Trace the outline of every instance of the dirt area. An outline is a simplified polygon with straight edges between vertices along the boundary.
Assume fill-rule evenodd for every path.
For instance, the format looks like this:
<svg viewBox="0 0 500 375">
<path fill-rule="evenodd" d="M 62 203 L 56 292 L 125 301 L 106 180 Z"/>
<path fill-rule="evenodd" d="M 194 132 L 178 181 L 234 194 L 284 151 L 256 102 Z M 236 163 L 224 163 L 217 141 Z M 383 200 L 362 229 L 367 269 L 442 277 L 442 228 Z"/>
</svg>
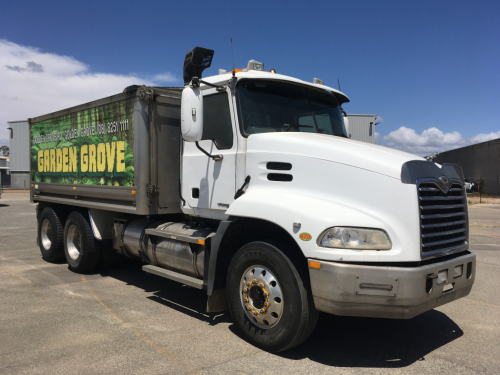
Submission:
<svg viewBox="0 0 500 375">
<path fill-rule="evenodd" d="M 500 204 L 500 196 L 482 195 L 481 199 L 481 204 Z M 480 198 L 478 193 L 473 193 L 471 194 L 467 194 L 467 198 L 469 206 L 473 205 L 478 204 L 480 203 Z"/>
<path fill-rule="evenodd" d="M 0 203 L 12 200 L 23 200 L 28 201 L 30 200 L 29 191 L 19 190 L 20 191 L 3 190 L 1 194 Z"/>
</svg>

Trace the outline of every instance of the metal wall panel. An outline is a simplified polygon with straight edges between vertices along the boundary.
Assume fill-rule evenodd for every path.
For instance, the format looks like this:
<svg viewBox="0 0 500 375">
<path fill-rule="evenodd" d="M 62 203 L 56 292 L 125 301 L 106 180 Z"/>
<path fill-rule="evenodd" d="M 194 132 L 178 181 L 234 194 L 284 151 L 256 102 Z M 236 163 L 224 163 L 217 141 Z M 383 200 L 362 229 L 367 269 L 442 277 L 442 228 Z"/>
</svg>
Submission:
<svg viewBox="0 0 500 375">
<path fill-rule="evenodd" d="M 16 190 L 20 190 L 29 189 L 30 185 L 30 173 L 28 172 L 13 172 L 15 173 L 11 173 L 11 189 Z"/>
<path fill-rule="evenodd" d="M 12 172 L 30 172 L 30 136 L 29 125 L 27 121 L 12 121 L 7 123 L 11 129 L 9 137 L 10 163 L 10 168 Z"/>
<path fill-rule="evenodd" d="M 368 115 L 348 114 L 349 126 L 349 130 L 350 138 L 356 140 L 371 143 L 375 143 L 375 124 L 377 115 Z"/>
<path fill-rule="evenodd" d="M 472 145 L 440 153 L 433 161 L 438 164 L 449 163 L 458 164 L 462 166 L 465 177 L 477 184 L 477 180 L 481 178 L 486 182 L 483 191 L 485 194 L 500 195 L 500 139 L 493 140 Z"/>
</svg>

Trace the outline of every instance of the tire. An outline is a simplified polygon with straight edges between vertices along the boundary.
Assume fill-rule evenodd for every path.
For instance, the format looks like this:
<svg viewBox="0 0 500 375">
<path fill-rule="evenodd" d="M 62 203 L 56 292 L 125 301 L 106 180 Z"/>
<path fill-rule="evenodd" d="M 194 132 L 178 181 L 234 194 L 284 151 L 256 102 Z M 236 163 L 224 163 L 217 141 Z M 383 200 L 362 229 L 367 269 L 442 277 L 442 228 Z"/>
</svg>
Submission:
<svg viewBox="0 0 500 375">
<path fill-rule="evenodd" d="M 50 207 L 46 207 L 39 217 L 38 234 L 39 246 L 43 260 L 50 262 L 58 262 L 64 259 L 64 245 L 63 240 L 64 230 L 60 215 Z"/>
<path fill-rule="evenodd" d="M 258 347 L 270 352 L 278 352 L 287 350 L 299 344 L 309 337 L 316 325 L 319 312 L 315 309 L 310 288 L 305 284 L 296 267 L 286 255 L 276 246 L 265 242 L 253 242 L 242 247 L 234 256 L 229 267 L 226 284 L 229 308 L 234 321 L 249 342 Z M 284 248 L 281 244 L 277 246 Z"/>
<path fill-rule="evenodd" d="M 64 253 L 70 270 L 77 273 L 84 273 L 93 271 L 96 267 L 99 260 L 99 252 L 100 246 L 96 246 L 92 230 L 88 221 L 78 211 L 74 211 L 68 216 L 64 231 Z"/>
</svg>

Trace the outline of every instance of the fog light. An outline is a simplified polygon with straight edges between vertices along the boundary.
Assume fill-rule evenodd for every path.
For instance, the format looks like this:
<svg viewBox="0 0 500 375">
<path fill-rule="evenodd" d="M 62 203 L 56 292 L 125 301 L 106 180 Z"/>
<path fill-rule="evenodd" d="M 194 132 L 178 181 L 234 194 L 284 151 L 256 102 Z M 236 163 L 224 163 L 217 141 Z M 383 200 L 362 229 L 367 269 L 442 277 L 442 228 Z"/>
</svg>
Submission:
<svg viewBox="0 0 500 375">
<path fill-rule="evenodd" d="M 438 285 L 443 283 L 447 281 L 447 270 L 443 270 L 438 272 L 438 276 L 437 283 Z"/>
<path fill-rule="evenodd" d="M 457 278 L 462 276 L 463 274 L 463 265 L 459 265 L 454 268 L 454 278 Z"/>
</svg>

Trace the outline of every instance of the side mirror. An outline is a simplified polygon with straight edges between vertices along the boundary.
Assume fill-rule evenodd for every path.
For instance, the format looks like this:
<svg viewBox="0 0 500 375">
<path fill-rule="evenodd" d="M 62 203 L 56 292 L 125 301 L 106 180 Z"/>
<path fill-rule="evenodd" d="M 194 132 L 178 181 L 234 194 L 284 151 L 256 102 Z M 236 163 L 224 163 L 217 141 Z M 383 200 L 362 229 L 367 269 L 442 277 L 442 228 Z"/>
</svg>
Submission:
<svg viewBox="0 0 500 375">
<path fill-rule="evenodd" d="M 347 135 L 348 138 L 350 138 L 349 127 L 349 121 L 347 116 L 343 116 L 343 119 Z"/>
<path fill-rule="evenodd" d="M 200 141 L 202 139 L 203 131 L 203 97 L 201 89 L 188 86 L 186 86 L 182 92 L 181 109 L 181 130 L 182 136 L 185 141 L 192 142 Z"/>
</svg>

